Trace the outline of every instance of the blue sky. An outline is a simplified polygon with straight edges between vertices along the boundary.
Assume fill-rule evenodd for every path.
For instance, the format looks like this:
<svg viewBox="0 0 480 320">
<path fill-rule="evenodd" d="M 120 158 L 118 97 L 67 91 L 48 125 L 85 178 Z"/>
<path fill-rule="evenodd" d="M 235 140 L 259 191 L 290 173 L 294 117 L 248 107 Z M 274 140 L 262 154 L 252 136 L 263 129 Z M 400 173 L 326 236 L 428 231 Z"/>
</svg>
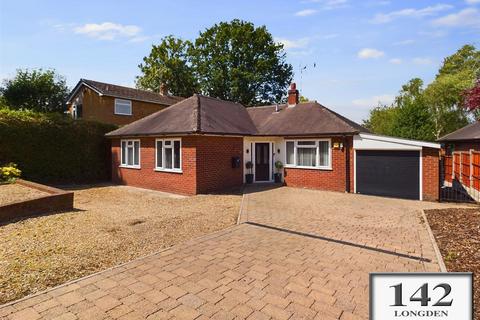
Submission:
<svg viewBox="0 0 480 320">
<path fill-rule="evenodd" d="M 288 60 L 294 66 L 295 80 L 303 95 L 315 100 L 356 121 L 365 119 L 371 106 L 380 102 L 389 103 L 402 84 L 414 77 L 420 77 L 428 83 L 432 80 L 443 58 L 453 53 L 464 44 L 470 43 L 480 47 L 480 0 L 439 1 L 337 0 L 314 0 L 264 1 L 256 0 L 228 1 L 88 1 L 42 1 L 0 0 L 0 79 L 12 77 L 16 68 L 54 68 L 66 77 L 69 86 L 73 87 L 81 77 L 134 87 L 135 76 L 139 73 L 137 66 L 155 43 L 162 37 L 169 34 L 192 40 L 203 30 L 217 22 L 237 18 L 250 21 L 257 25 L 266 25 L 277 41 L 285 44 Z"/>
</svg>

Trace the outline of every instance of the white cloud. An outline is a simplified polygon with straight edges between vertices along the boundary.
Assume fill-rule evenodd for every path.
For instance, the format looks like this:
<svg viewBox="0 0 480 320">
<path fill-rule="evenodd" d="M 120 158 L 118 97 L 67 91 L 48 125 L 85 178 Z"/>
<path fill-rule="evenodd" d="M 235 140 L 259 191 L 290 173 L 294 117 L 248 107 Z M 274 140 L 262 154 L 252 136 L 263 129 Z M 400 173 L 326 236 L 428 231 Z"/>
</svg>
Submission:
<svg viewBox="0 0 480 320">
<path fill-rule="evenodd" d="M 361 59 L 369 59 L 373 58 L 375 59 L 384 56 L 384 52 L 376 49 L 370 48 L 363 48 L 365 49 L 361 49 L 357 54 L 357 56 Z"/>
<path fill-rule="evenodd" d="M 334 33 L 336 34 L 327 34 L 320 36 L 321 39 L 325 39 L 326 40 L 336 38 L 340 35 L 338 34 Z"/>
<path fill-rule="evenodd" d="M 421 65 L 429 65 L 433 63 L 433 61 L 429 58 L 428 58 L 417 57 L 412 60 L 414 64 Z"/>
<path fill-rule="evenodd" d="M 447 36 L 449 34 L 446 32 L 441 30 L 438 30 L 434 31 L 422 31 L 418 32 L 419 35 L 434 38 L 438 38 Z"/>
<path fill-rule="evenodd" d="M 373 96 L 369 98 L 364 98 L 354 99 L 352 102 L 353 105 L 360 107 L 364 107 L 369 108 L 377 106 L 380 104 L 383 105 L 389 105 L 394 102 L 395 96 L 391 94 L 383 94 L 381 95 Z"/>
<path fill-rule="evenodd" d="M 304 9 L 306 10 L 302 10 L 295 13 L 295 16 L 302 16 L 300 17 L 309 16 L 314 14 L 318 11 L 314 9 Z"/>
<path fill-rule="evenodd" d="M 415 43 L 415 40 L 411 39 L 408 39 L 404 40 L 396 42 L 393 43 L 394 46 L 404 46 L 409 45 Z"/>
<path fill-rule="evenodd" d="M 324 10 L 330 10 L 343 8 L 348 7 L 348 0 L 305 0 L 301 2 L 304 3 L 316 3 L 321 4 L 321 9 Z"/>
<path fill-rule="evenodd" d="M 287 39 L 283 38 L 275 38 L 275 41 L 278 42 L 282 43 L 284 47 L 284 49 L 288 50 L 291 49 L 295 49 L 302 48 L 306 47 L 309 43 L 310 42 L 310 38 L 306 37 L 302 38 L 301 38 L 294 40 Z"/>
<path fill-rule="evenodd" d="M 437 19 L 432 22 L 434 26 L 457 27 L 480 27 L 480 11 L 475 8 L 467 8 L 462 10 L 457 13 L 450 14 L 443 17 Z"/>
<path fill-rule="evenodd" d="M 466 0 L 465 2 L 470 5 L 479 4 L 480 2 L 480 0 Z"/>
<path fill-rule="evenodd" d="M 395 64 L 401 64 L 403 62 L 402 59 L 398 58 L 393 58 L 389 60 L 390 63 Z"/>
<path fill-rule="evenodd" d="M 103 40 L 114 40 L 118 38 L 126 38 L 133 39 L 138 38 L 141 31 L 140 27 L 133 25 L 125 25 L 109 22 L 105 22 L 99 24 L 93 23 L 80 26 L 73 28 L 74 32 L 78 34 L 82 34 L 96 39 Z"/>
<path fill-rule="evenodd" d="M 383 23 L 387 23 L 392 21 L 398 18 L 405 17 L 413 17 L 417 18 L 434 15 L 439 12 L 447 10 L 453 8 L 453 6 L 446 4 L 437 4 L 437 5 L 425 7 L 420 9 L 408 8 L 400 10 L 387 13 L 380 13 L 375 15 L 371 22 L 379 24 Z"/>
</svg>

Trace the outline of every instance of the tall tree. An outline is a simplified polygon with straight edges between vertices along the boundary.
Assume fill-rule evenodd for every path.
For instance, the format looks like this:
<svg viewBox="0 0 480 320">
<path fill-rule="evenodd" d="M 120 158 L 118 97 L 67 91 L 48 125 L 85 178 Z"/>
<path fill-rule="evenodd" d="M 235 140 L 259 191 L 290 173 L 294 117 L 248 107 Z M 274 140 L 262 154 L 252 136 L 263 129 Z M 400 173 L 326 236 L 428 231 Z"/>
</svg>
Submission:
<svg viewBox="0 0 480 320">
<path fill-rule="evenodd" d="M 207 95 L 227 100 L 239 102 L 247 106 L 265 103 L 272 103 L 277 102 L 284 98 L 293 75 L 292 66 L 286 62 L 286 54 L 283 49 L 283 45 L 275 42 L 265 26 L 255 27 L 252 23 L 239 20 L 234 20 L 230 22 L 221 22 L 200 33 L 191 52 L 193 65 L 200 84 L 201 92 Z"/>
<path fill-rule="evenodd" d="M 163 86 L 169 94 L 187 97 L 198 91 L 198 84 L 192 69 L 188 52 L 192 45 L 190 41 L 185 41 L 176 38 L 170 35 L 162 39 L 159 45 L 153 45 L 149 56 L 143 58 L 143 63 L 139 65 L 141 71 L 141 75 L 137 77 L 137 87 L 144 89 L 148 89 L 156 92 L 160 92 L 160 87 Z"/>
<path fill-rule="evenodd" d="M 65 107 L 65 102 L 69 94 L 69 90 L 64 77 L 58 74 L 53 70 L 34 69 L 34 70 L 23 69 L 18 69 L 14 79 L 5 80 L 3 85 L 0 89 L 2 99 L 2 103 L 13 109 L 29 109 L 42 112 L 63 112 Z"/>
<path fill-rule="evenodd" d="M 392 124 L 392 135 L 411 139 L 415 139 L 431 141 L 435 140 L 432 121 L 429 108 L 425 99 L 423 85 L 423 81 L 418 78 L 414 78 L 404 85 L 395 100 L 394 105 L 396 109 L 395 118 Z"/>
<path fill-rule="evenodd" d="M 419 79 L 413 79 L 403 86 L 391 107 L 378 107 L 371 110 L 369 119 L 363 122 L 373 132 L 415 139 L 434 140 L 467 124 L 469 120 L 469 115 L 465 106 L 465 96 L 474 85 L 480 71 L 480 52 L 470 45 L 465 45 L 452 55 L 444 59 L 443 63 L 433 82 L 423 89 L 423 81 Z"/>
<path fill-rule="evenodd" d="M 473 45 L 465 45 L 452 55 L 444 59 L 443 63 L 436 76 L 435 80 L 426 88 L 425 93 L 428 106 L 429 105 L 434 127 L 433 128 L 435 137 L 438 138 L 459 128 L 465 126 L 468 122 L 468 115 L 463 103 L 464 101 L 464 92 L 473 87 L 480 68 L 480 53 Z"/>
<path fill-rule="evenodd" d="M 363 126 L 370 130 L 371 132 L 379 134 L 388 135 L 394 135 L 394 124 L 396 117 L 397 109 L 393 106 L 381 105 L 376 106 L 369 111 L 369 118 L 363 121 Z"/>
</svg>

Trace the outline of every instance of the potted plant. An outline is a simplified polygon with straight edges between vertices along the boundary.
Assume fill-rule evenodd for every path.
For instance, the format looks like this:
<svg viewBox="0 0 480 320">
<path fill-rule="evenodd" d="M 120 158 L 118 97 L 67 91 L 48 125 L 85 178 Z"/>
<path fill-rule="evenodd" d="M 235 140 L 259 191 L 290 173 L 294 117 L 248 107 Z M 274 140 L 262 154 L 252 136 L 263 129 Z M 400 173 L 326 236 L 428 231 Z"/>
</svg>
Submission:
<svg viewBox="0 0 480 320">
<path fill-rule="evenodd" d="M 250 184 L 253 183 L 253 172 L 252 174 L 253 163 L 251 161 L 247 161 L 245 165 L 246 167 L 249 171 L 250 172 L 245 175 L 246 179 L 246 183 Z"/>
<path fill-rule="evenodd" d="M 277 160 L 275 163 L 275 167 L 277 171 L 278 172 L 274 174 L 274 179 L 275 183 L 281 183 L 282 181 L 282 175 L 283 163 L 281 161 Z"/>
</svg>

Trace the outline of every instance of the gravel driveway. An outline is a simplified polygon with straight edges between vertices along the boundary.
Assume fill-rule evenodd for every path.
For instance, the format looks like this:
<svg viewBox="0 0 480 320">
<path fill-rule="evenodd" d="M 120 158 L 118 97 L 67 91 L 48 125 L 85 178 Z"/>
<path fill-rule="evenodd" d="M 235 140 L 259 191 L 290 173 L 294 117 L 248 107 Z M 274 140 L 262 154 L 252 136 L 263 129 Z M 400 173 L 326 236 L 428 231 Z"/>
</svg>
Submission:
<svg viewBox="0 0 480 320">
<path fill-rule="evenodd" d="M 31 218 L 0 226 L 0 304 L 65 282 L 148 254 L 201 235 L 223 229 L 236 223 L 241 199 L 241 195 L 203 195 L 187 197 L 124 186 L 106 186 L 75 190 L 75 211 Z"/>
</svg>

